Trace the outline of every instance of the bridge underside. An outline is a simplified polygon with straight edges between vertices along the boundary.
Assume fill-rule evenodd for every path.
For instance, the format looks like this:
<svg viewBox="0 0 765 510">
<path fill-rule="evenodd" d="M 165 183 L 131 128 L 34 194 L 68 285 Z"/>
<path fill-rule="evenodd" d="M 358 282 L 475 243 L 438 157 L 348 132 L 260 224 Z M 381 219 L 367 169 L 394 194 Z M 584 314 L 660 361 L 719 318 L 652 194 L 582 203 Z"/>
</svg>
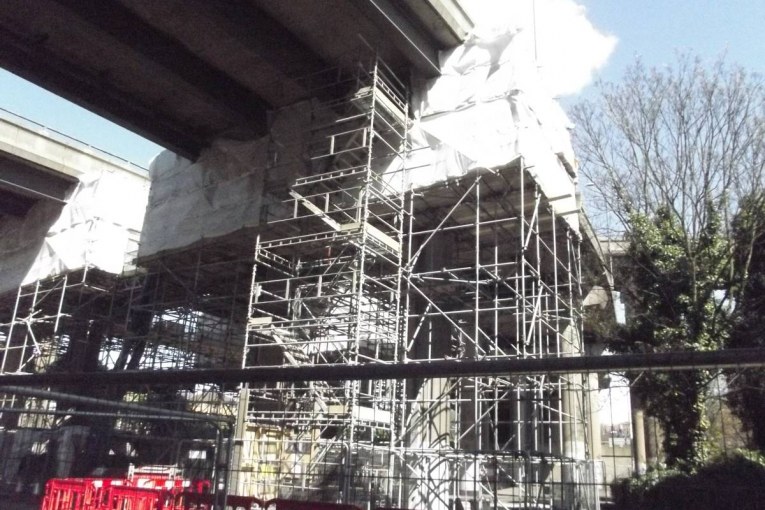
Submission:
<svg viewBox="0 0 765 510">
<path fill-rule="evenodd" d="M 472 25 L 455 0 L 402 1 L 380 0 L 345 0 L 272 2 L 267 0 L 240 0 L 224 2 L 190 1 L 111 0 L 88 2 L 65 0 L 41 0 L 33 3 L 11 0 L 0 4 L 0 66 L 112 120 L 184 156 L 193 157 L 217 137 L 250 138 L 267 133 L 267 111 L 305 99 L 311 85 L 298 78 L 352 61 L 362 46 L 369 45 L 397 69 L 411 68 L 425 77 L 437 74 L 437 50 L 457 45 Z M 345 92 L 329 90 L 328 95 Z"/>
</svg>

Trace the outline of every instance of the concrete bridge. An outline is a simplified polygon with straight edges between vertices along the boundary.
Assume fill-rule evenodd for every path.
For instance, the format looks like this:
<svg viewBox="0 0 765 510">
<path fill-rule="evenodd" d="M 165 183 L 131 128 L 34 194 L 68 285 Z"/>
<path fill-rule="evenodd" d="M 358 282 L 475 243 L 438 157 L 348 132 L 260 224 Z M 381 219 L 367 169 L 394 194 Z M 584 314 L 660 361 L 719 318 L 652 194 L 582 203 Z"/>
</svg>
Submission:
<svg viewBox="0 0 765 510">
<path fill-rule="evenodd" d="M 456 0 L 242 0 L 220 1 L 196 0 L 93 0 L 84 2 L 72 0 L 8 0 L 0 3 L 0 66 L 187 157 L 193 157 L 218 136 L 250 138 L 267 133 L 267 111 L 304 99 L 308 92 L 300 77 L 332 67 L 346 65 L 364 44 L 376 50 L 391 66 L 425 76 L 437 75 L 437 50 L 458 45 L 473 25 Z"/>
</svg>

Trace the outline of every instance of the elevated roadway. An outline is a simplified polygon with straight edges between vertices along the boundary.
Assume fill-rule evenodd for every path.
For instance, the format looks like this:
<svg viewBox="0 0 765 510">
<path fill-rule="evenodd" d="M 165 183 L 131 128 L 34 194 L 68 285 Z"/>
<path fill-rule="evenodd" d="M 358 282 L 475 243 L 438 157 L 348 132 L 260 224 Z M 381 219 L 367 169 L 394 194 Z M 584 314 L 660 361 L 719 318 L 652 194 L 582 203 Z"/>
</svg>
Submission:
<svg viewBox="0 0 765 510">
<path fill-rule="evenodd" d="M 161 0 L 6 0 L 0 3 L 0 66 L 191 159 L 219 136 L 247 138 L 267 133 L 268 111 L 303 99 L 309 94 L 301 77 L 330 67 L 347 65 L 364 44 L 375 49 L 394 68 L 427 77 L 436 75 L 438 50 L 457 45 L 473 26 L 457 0 Z"/>
</svg>

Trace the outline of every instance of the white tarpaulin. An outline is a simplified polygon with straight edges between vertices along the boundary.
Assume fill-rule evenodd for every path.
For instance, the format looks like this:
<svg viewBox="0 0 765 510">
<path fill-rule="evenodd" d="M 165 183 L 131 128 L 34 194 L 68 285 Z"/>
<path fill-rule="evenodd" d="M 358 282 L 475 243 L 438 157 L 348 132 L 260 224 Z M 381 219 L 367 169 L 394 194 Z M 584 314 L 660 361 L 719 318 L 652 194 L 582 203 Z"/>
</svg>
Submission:
<svg viewBox="0 0 765 510">
<path fill-rule="evenodd" d="M 463 175 L 480 168 L 500 168 L 521 157 L 531 175 L 551 202 L 553 209 L 564 217 L 574 229 L 578 229 L 577 208 L 575 193 L 575 162 L 569 134 L 570 123 L 557 102 L 545 94 L 533 63 L 533 51 L 529 46 L 529 35 L 520 29 L 473 36 L 461 46 L 441 55 L 442 75 L 428 82 L 416 96 L 415 121 L 412 131 L 413 152 L 408 165 L 411 169 L 408 183 L 413 187 L 426 186 L 446 179 Z"/>
<path fill-rule="evenodd" d="M 534 65 L 527 34 L 518 29 L 480 35 L 474 35 L 463 45 L 441 56 L 442 75 L 414 89 L 414 123 L 410 133 L 413 150 L 407 162 L 407 185 L 415 188 L 426 186 L 484 168 L 501 168 L 522 157 L 527 169 L 558 213 L 563 215 L 573 228 L 578 229 L 573 152 L 571 147 L 568 120 L 559 105 L 542 90 Z M 274 112 L 269 136 L 247 142 L 219 140 L 204 152 L 195 163 L 165 152 L 151 166 L 152 187 L 141 241 L 140 256 L 147 257 L 163 252 L 180 249 L 261 223 L 263 206 L 270 200 L 266 190 L 271 186 L 287 187 L 306 171 L 305 150 L 309 128 L 315 120 L 315 104 L 304 102 Z M 400 163 L 394 161 L 390 170 L 395 171 Z"/>
<path fill-rule="evenodd" d="M 36 280 L 90 266 L 115 274 L 121 274 L 129 253 L 135 251 L 138 235 L 143 222 L 149 186 L 148 176 L 136 171 L 123 171 L 112 165 L 104 164 L 101 170 L 91 168 L 82 174 L 64 205 L 49 200 L 39 200 L 23 218 L 5 216 L 0 224 L 0 292 L 5 292 Z"/>
<path fill-rule="evenodd" d="M 139 254 L 141 258 L 194 245 L 205 240 L 223 236 L 260 223 L 264 205 L 270 201 L 264 190 L 269 186 L 279 186 L 283 192 L 297 177 L 305 174 L 304 148 L 314 106 L 306 101 L 279 110 L 273 114 L 269 135 L 252 141 L 218 140 L 203 152 L 195 163 L 167 151 L 159 155 L 150 165 L 151 189 Z"/>
<path fill-rule="evenodd" d="M 235 142 L 229 141 L 216 143 L 195 162 L 191 162 L 168 151 L 164 152 L 153 161 L 150 170 L 152 184 L 144 229 L 142 230 L 139 258 L 165 251 L 193 245 L 203 239 L 225 235 L 249 225 L 256 225 L 260 216 L 264 175 L 262 171 L 266 154 L 266 139 L 253 142 Z"/>
</svg>

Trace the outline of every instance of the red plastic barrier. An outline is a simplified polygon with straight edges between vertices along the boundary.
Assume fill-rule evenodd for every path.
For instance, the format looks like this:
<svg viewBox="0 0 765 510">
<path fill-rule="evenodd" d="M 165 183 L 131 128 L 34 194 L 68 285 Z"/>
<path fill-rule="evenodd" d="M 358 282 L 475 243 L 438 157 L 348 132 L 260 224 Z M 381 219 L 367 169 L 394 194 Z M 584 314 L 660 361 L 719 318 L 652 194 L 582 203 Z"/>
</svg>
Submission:
<svg viewBox="0 0 765 510">
<path fill-rule="evenodd" d="M 124 508 L 132 510 L 176 510 L 171 507 L 167 507 L 167 503 L 172 503 L 173 497 L 172 491 L 124 486 L 115 486 L 108 489 L 108 499 L 107 506 L 96 506 L 83 508 L 83 510 L 120 510 Z"/>
<path fill-rule="evenodd" d="M 87 483 L 83 480 L 51 480 L 46 485 L 45 495 L 41 506 L 41 510 L 57 510 L 61 509 L 82 510 L 84 498 L 87 490 Z"/>
<path fill-rule="evenodd" d="M 131 479 L 86 478 L 78 479 L 51 479 L 46 485 L 46 492 L 40 510 L 211 510 L 216 496 L 209 493 L 210 482 L 205 480 L 193 482 L 180 479 L 159 476 L 143 477 Z M 356 505 L 291 500 L 277 498 L 264 502 L 260 498 L 230 495 L 227 499 L 226 510 L 251 510 L 255 508 L 274 510 L 361 510 Z"/>
<path fill-rule="evenodd" d="M 113 486 L 123 486 L 124 480 L 80 478 L 81 479 L 52 479 L 46 485 L 46 492 L 40 510 L 87 510 L 105 508 L 105 494 Z"/>
<path fill-rule="evenodd" d="M 78 479 L 53 479 L 48 481 L 44 498 L 40 510 L 212 510 L 215 496 L 209 493 L 211 486 L 210 480 L 199 480 L 190 482 L 185 480 L 160 476 L 138 476 L 132 479 L 82 478 Z M 255 508 L 265 508 L 264 502 L 257 497 L 228 496 L 226 508 L 230 510 L 251 510 Z"/>
<path fill-rule="evenodd" d="M 184 495 L 195 493 L 191 491 L 209 491 L 210 482 L 205 480 L 192 482 L 181 479 L 158 476 L 150 476 L 131 479 L 86 478 L 76 479 L 53 479 L 48 481 L 44 498 L 41 505 L 41 510 L 119 510 L 126 508 L 133 510 L 188 510 L 196 508 L 185 503 Z M 202 506 L 197 504 L 198 510 L 207 510 Z M 203 497 L 209 494 L 198 494 Z"/>
<path fill-rule="evenodd" d="M 71 503 L 74 496 L 84 492 L 84 485 L 78 490 L 74 487 L 68 487 L 64 488 L 53 482 L 58 482 L 58 480 L 50 480 L 46 485 L 45 495 L 41 506 L 41 510 L 55 510 L 59 508 L 65 508 L 70 505 L 77 509 L 77 503 Z"/>
</svg>

